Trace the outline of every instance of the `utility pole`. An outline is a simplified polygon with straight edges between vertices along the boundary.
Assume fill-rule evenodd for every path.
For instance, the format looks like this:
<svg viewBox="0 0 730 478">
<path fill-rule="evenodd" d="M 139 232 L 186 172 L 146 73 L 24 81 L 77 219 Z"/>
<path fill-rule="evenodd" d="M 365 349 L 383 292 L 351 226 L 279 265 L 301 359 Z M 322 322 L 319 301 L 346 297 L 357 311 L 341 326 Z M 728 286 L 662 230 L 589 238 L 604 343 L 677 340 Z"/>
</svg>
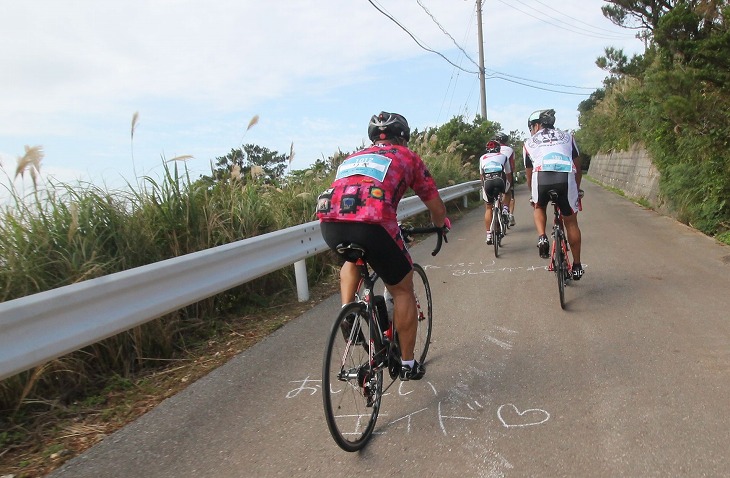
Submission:
<svg viewBox="0 0 730 478">
<path fill-rule="evenodd" d="M 487 120 L 486 95 L 485 73 L 484 62 L 483 34 L 482 27 L 482 0 L 476 0 L 478 31 L 479 53 L 479 76 L 480 88 L 481 110 L 481 115 L 484 120 Z"/>
</svg>

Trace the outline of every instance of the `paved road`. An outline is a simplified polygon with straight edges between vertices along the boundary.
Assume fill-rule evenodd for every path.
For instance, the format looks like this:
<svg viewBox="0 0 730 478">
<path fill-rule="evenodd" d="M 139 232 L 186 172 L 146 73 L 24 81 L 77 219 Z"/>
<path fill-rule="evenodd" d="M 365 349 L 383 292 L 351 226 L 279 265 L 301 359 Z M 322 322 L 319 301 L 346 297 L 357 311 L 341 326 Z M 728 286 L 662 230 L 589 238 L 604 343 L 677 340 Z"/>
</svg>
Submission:
<svg viewBox="0 0 730 478">
<path fill-rule="evenodd" d="M 677 223 L 631 203 L 586 181 L 583 225 L 585 277 L 567 288 L 567 311 L 560 310 L 554 278 L 538 255 L 524 185 L 518 192 L 517 226 L 506 237 L 502 255 L 497 261 L 485 243 L 481 209 L 473 211 L 455 225 L 450 242 L 435 259 L 429 255 L 430 241 L 414 248 L 415 259 L 427 266 L 435 301 L 434 337 L 425 380 L 394 386 L 385 398 L 374 438 L 362 453 L 343 453 L 330 438 L 323 416 L 319 383 L 324 337 L 339 305 L 334 296 L 58 470 L 53 477 L 220 477 L 333 476 L 369 473 L 394 476 L 520 477 L 525 476 L 730 476 L 730 414 L 727 407 L 730 394 L 730 249 Z"/>
</svg>

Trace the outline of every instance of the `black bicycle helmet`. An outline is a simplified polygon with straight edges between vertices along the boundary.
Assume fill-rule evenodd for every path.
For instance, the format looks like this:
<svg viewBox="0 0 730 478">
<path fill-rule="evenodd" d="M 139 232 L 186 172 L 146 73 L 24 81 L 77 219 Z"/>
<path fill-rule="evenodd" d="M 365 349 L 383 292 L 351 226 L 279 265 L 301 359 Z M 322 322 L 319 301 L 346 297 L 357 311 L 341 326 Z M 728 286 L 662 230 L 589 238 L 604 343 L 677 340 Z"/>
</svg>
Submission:
<svg viewBox="0 0 730 478">
<path fill-rule="evenodd" d="M 486 153 L 499 153 L 501 148 L 499 143 L 496 141 L 489 141 L 486 146 Z"/>
<path fill-rule="evenodd" d="M 494 140 L 501 144 L 507 144 L 509 138 L 506 134 L 502 133 L 499 133 L 495 135 Z"/>
<path fill-rule="evenodd" d="M 371 141 L 373 141 L 397 138 L 403 139 L 407 142 L 410 137 L 410 129 L 407 121 L 402 115 L 394 113 L 383 112 L 379 114 L 371 117 L 368 128 L 368 135 Z"/>
<path fill-rule="evenodd" d="M 555 119 L 555 109 L 545 109 L 543 110 L 538 110 L 534 112 L 529 116 L 528 121 L 528 129 L 531 129 L 534 124 L 539 124 L 546 127 L 554 127 Z"/>
</svg>

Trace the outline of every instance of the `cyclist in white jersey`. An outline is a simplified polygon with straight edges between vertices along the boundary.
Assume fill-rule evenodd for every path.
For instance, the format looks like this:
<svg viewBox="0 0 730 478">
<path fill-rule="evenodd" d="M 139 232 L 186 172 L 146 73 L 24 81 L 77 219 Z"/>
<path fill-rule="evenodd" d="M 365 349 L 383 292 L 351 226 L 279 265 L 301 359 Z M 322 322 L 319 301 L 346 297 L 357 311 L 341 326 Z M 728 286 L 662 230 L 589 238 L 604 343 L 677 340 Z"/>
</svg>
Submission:
<svg viewBox="0 0 730 478">
<path fill-rule="evenodd" d="M 508 145 L 509 138 L 505 133 L 500 133 L 495 136 L 494 141 L 497 141 L 500 145 L 500 152 L 508 158 L 508 159 L 513 176 L 513 180 L 516 172 L 515 169 L 515 160 L 514 149 Z M 514 190 L 516 179 L 511 182 L 510 187 L 504 195 L 504 208 L 508 210 L 509 226 L 512 227 L 516 224 L 514 216 L 515 203 L 514 194 Z"/>
<path fill-rule="evenodd" d="M 551 109 L 534 111 L 528 119 L 528 127 L 532 135 L 524 144 L 524 157 L 527 180 L 531 191 L 531 201 L 534 205 L 534 219 L 538 235 L 538 246 L 540 257 L 549 258 L 549 245 L 546 233 L 546 207 L 550 200 L 548 192 L 555 189 L 558 194 L 558 205 L 562 214 L 568 240 L 573 257 L 572 275 L 574 280 L 580 280 L 584 272 L 581 263 L 581 233 L 577 219 L 577 213 L 579 209 L 579 191 L 581 179 L 581 163 L 577 146 L 572 135 L 568 132 L 554 127 L 555 111 Z"/>
<path fill-rule="evenodd" d="M 493 216 L 492 209 L 492 203 L 498 194 L 503 194 L 509 189 L 512 179 L 512 171 L 507 157 L 500 152 L 500 145 L 495 141 L 490 141 L 487 145 L 485 154 L 481 156 L 479 164 L 481 177 L 483 185 L 482 195 L 486 206 L 484 219 L 487 232 L 486 237 L 487 244 L 492 244 L 492 240 L 499 240 L 500 238 L 492 238 L 490 228 Z"/>
</svg>

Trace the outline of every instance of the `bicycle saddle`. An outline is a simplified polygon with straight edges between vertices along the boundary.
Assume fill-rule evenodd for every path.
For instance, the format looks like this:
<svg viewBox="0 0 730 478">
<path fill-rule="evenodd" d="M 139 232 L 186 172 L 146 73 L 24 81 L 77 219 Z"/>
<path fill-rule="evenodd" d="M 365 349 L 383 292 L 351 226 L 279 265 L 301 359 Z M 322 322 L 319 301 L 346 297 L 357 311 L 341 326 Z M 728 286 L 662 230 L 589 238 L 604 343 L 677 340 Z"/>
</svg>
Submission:
<svg viewBox="0 0 730 478">
<path fill-rule="evenodd" d="M 335 248 L 338 254 L 343 257 L 346 261 L 351 262 L 356 262 L 360 259 L 365 260 L 367 253 L 366 249 L 362 246 L 356 243 L 340 243 Z"/>
</svg>

